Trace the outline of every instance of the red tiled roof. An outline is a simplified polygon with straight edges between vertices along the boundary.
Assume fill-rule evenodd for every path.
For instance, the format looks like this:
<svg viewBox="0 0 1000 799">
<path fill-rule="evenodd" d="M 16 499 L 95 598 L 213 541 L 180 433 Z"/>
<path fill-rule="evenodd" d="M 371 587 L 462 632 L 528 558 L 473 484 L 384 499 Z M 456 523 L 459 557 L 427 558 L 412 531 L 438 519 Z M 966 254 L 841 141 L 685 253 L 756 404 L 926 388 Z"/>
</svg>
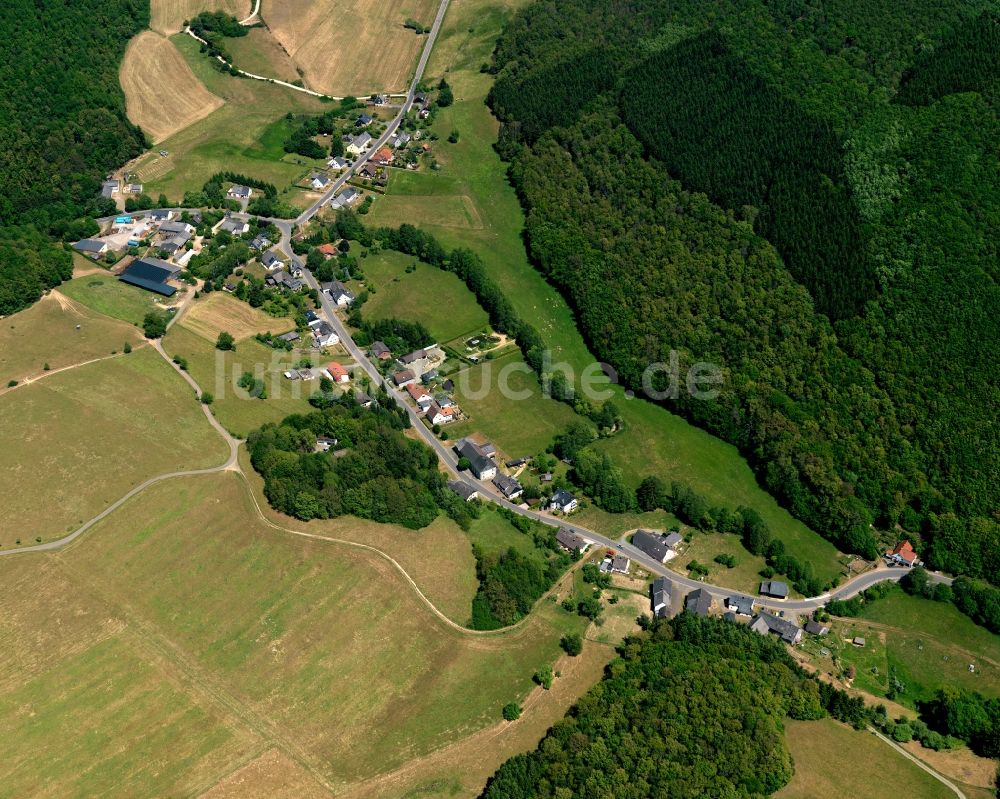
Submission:
<svg viewBox="0 0 1000 799">
<path fill-rule="evenodd" d="M 338 254 L 338 249 L 331 243 L 321 244 L 317 249 L 323 254 L 329 256 L 333 256 Z"/>
<path fill-rule="evenodd" d="M 339 382 L 342 378 L 348 376 L 347 370 L 343 365 L 336 362 L 332 362 L 327 367 L 327 371 L 330 373 L 334 380 Z"/>
<path fill-rule="evenodd" d="M 905 561 L 911 563 L 917 559 L 918 557 L 909 540 L 905 540 L 892 550 L 886 554 L 890 556 L 896 556 Z"/>
</svg>

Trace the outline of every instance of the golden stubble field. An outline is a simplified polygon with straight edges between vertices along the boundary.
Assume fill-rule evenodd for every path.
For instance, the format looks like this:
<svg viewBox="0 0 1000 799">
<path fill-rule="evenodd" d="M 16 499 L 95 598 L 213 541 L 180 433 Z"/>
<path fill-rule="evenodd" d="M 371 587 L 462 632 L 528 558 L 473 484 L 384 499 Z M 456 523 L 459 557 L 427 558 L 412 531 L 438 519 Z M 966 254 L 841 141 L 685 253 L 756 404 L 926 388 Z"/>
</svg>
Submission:
<svg viewBox="0 0 1000 799">
<path fill-rule="evenodd" d="M 404 91 L 427 38 L 403 27 L 409 17 L 429 27 L 438 6 L 434 0 L 286 0 L 262 0 L 261 14 L 274 36 L 303 71 L 305 83 L 309 88 L 336 96 L 351 95 L 363 96 L 376 91 Z"/>
<path fill-rule="evenodd" d="M 159 142 L 176 132 L 207 116 L 222 105 L 224 101 L 207 90 L 194 74 L 173 43 L 168 39 L 152 31 L 145 31 L 132 39 L 121 64 L 119 77 L 126 99 L 126 110 L 130 121 L 141 127 L 154 142 Z"/>
<path fill-rule="evenodd" d="M 167 36 L 183 30 L 183 22 L 203 11 L 224 11 L 240 19 L 247 17 L 253 6 L 252 0 L 150 0 L 151 21 L 150 28 Z"/>
</svg>

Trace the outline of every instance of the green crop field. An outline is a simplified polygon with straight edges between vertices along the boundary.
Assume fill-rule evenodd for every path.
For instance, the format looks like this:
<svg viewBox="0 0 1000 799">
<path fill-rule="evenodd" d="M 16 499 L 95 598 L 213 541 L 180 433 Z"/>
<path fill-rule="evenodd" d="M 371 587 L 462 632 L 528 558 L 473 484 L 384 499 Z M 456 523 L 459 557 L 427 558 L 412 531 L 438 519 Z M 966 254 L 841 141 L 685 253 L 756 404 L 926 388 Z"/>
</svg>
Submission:
<svg viewBox="0 0 1000 799">
<path fill-rule="evenodd" d="M 191 391 L 161 357 L 148 347 L 124 356 L 69 370 L 5 394 L 0 400 L 0 440 L 11 443 L 0 450 L 0 472 L 5 475 L 4 534 L 0 542 L 5 549 L 14 546 L 17 538 L 27 545 L 39 537 L 49 541 L 77 527 L 147 478 L 166 472 L 207 467 L 225 460 L 225 445 L 211 429 Z"/>
<path fill-rule="evenodd" d="M 434 128 L 440 137 L 433 149 L 441 171 L 393 171 L 387 196 L 374 205 L 369 218 L 376 225 L 397 225 L 402 221 L 415 221 L 436 235 L 446 247 L 467 246 L 477 252 L 519 313 L 540 330 L 552 352 L 553 363 L 566 362 L 578 375 L 594 360 L 576 326 L 573 313 L 561 295 L 529 262 L 522 238 L 525 217 L 506 175 L 506 168 L 492 148 L 497 136 L 497 123 L 484 103 L 492 78 L 479 72 L 479 65 L 488 58 L 508 10 L 481 1 L 451 12 L 459 15 L 435 48 L 427 75 L 447 74 L 457 100 L 452 106 L 439 110 Z M 654 404 L 639 400 L 626 401 L 618 388 L 614 394 L 626 420 L 626 433 L 601 444 L 635 485 L 648 474 L 684 481 L 716 503 L 734 506 L 744 504 L 755 508 L 795 556 L 812 563 L 817 575 L 829 580 L 841 572 L 834 547 L 786 512 L 758 484 L 750 468 L 737 450 Z M 561 416 L 556 404 L 539 401 L 534 410 L 552 417 Z M 463 218 L 470 208 L 483 223 L 481 227 L 469 225 Z M 455 145 L 444 140 L 453 128 L 462 134 Z M 441 209 L 454 208 L 449 218 L 440 217 Z M 415 212 L 418 201 L 424 210 Z"/>
<path fill-rule="evenodd" d="M 107 316 L 140 326 L 144 317 L 150 310 L 161 308 L 156 301 L 158 296 L 122 282 L 111 274 L 91 274 L 74 279 L 59 286 L 59 292 L 97 312 Z"/>
<path fill-rule="evenodd" d="M 37 377 L 45 373 L 46 363 L 53 370 L 109 355 L 114 351 L 121 352 L 126 341 L 135 347 L 143 341 L 141 333 L 133 327 L 99 314 L 76 302 L 51 294 L 29 308 L 5 319 L 0 327 L 0 391 L 12 378 L 22 382 L 26 377 Z"/>
<path fill-rule="evenodd" d="M 516 352 L 494 360 L 487 360 L 452 377 L 456 386 L 455 398 L 462 410 L 470 417 L 469 421 L 449 425 L 448 430 L 452 440 L 477 431 L 494 443 L 504 456 L 527 457 L 541 452 L 552 443 L 553 437 L 576 417 L 574 411 L 566 405 L 545 398 L 534 374 Z"/>
<path fill-rule="evenodd" d="M 399 573 L 382 558 L 353 547 L 297 537 L 261 525 L 241 477 L 225 474 L 181 479 L 149 489 L 59 554 L 0 560 L 0 590 L 6 612 L 0 622 L 0 704 L 5 747 L 0 782 L 11 797 L 31 793 L 43 779 L 51 795 L 92 795 L 112 784 L 117 792 L 135 795 L 199 794 L 274 746 L 326 784 L 346 784 L 382 773 L 498 721 L 503 703 L 523 697 L 532 687 L 531 673 L 557 657 L 559 635 L 583 627 L 579 619 L 546 602 L 515 632 L 482 637 L 456 631 L 434 616 Z"/>
<path fill-rule="evenodd" d="M 208 57 L 198 52 L 198 43 L 182 33 L 171 38 L 198 78 L 210 92 L 222 98 L 226 103 L 203 119 L 160 142 L 156 148 L 168 151 L 169 155 L 162 159 L 154 151 L 141 158 L 134 167 L 145 183 L 147 193 L 154 196 L 162 192 L 174 201 L 179 201 L 186 191 L 198 190 L 211 175 L 219 171 L 239 172 L 273 183 L 281 190 L 286 189 L 306 171 L 306 166 L 281 161 L 287 126 L 282 119 L 286 113 L 319 112 L 329 107 L 317 98 L 272 84 L 224 75 L 213 68 Z"/>
<path fill-rule="evenodd" d="M 293 413 L 308 412 L 308 396 L 318 389 L 318 381 L 288 381 L 281 374 L 297 363 L 301 355 L 271 348 L 250 338 L 238 341 L 236 350 L 224 352 L 215 348 L 215 341 L 198 334 L 188 327 L 185 319 L 181 319 L 164 338 L 164 348 L 172 357 L 181 356 L 187 361 L 189 371 L 200 387 L 214 396 L 212 411 L 227 430 L 241 438 L 266 422 L 276 422 Z M 266 399 L 252 398 L 236 384 L 245 371 L 263 377 L 267 392 Z M 274 330 L 288 328 L 288 320 L 275 319 Z M 316 366 L 334 360 L 317 357 Z"/>
<path fill-rule="evenodd" d="M 786 742 L 794 760 L 795 772 L 790 784 L 773 795 L 778 799 L 841 799 L 846 796 L 855 799 L 894 799 L 901 796 L 925 799 L 953 799 L 954 795 L 951 790 L 869 732 L 859 732 L 828 718 L 817 721 L 786 721 Z"/>
<path fill-rule="evenodd" d="M 423 323 L 438 342 L 446 342 L 461 336 L 482 331 L 488 326 L 488 316 L 478 304 L 473 294 L 458 277 L 453 274 L 420 262 L 414 258 L 391 250 L 369 255 L 360 261 L 367 282 L 377 289 L 363 306 L 363 313 L 367 319 L 397 318 Z"/>
</svg>

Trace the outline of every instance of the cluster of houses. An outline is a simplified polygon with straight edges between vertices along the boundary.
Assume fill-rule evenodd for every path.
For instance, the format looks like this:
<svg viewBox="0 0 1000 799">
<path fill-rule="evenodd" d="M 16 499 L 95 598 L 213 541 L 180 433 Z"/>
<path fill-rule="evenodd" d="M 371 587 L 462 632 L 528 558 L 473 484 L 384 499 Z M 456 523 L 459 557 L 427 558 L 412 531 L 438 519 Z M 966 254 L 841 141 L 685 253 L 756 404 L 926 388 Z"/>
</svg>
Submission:
<svg viewBox="0 0 1000 799">
<path fill-rule="evenodd" d="M 755 600 L 749 596 L 734 594 L 724 598 L 723 617 L 734 622 L 745 621 L 752 630 L 762 635 L 775 635 L 786 643 L 793 645 L 798 644 L 806 632 L 816 635 L 826 635 L 829 631 L 829 625 L 819 622 L 810 622 L 804 630 L 794 621 L 756 607 Z M 669 618 L 683 611 L 704 617 L 711 615 L 716 609 L 716 598 L 707 588 L 698 588 L 687 593 L 682 599 L 676 586 L 666 577 L 659 577 L 653 581 L 650 589 L 651 607 L 654 616 L 658 618 Z"/>
<path fill-rule="evenodd" d="M 678 545 L 684 540 L 678 531 L 671 531 L 667 533 L 661 533 L 640 529 L 635 532 L 631 544 L 657 562 L 664 563 L 675 557 Z"/>
<path fill-rule="evenodd" d="M 395 363 L 396 368 L 391 378 L 395 387 L 406 391 L 410 398 L 431 426 L 448 424 L 461 418 L 461 411 L 451 395 L 454 387 L 453 381 L 441 378 L 438 368 L 446 358 L 444 351 L 435 345 L 419 349 L 398 358 Z M 374 341 L 370 349 L 370 356 L 378 362 L 386 363 L 392 360 L 391 351 L 383 341 Z"/>
<path fill-rule="evenodd" d="M 101 196 L 107 199 L 112 199 L 119 194 L 132 195 L 141 195 L 144 189 L 143 184 L 135 182 L 126 183 L 123 185 L 121 180 L 114 178 L 108 178 L 102 183 Z"/>
</svg>

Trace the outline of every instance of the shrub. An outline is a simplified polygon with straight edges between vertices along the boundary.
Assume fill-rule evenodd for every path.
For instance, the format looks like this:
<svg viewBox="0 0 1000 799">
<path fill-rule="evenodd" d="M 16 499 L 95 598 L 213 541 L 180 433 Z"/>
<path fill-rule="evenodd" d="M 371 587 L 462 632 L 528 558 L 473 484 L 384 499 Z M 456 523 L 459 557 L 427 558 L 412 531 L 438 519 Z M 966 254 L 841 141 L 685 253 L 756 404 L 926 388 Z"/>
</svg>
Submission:
<svg viewBox="0 0 1000 799">
<path fill-rule="evenodd" d="M 521 714 L 521 709 L 520 705 L 514 702 L 512 702 L 505 705 L 502 710 L 502 715 L 505 720 L 510 721 L 517 720 Z"/>
</svg>

